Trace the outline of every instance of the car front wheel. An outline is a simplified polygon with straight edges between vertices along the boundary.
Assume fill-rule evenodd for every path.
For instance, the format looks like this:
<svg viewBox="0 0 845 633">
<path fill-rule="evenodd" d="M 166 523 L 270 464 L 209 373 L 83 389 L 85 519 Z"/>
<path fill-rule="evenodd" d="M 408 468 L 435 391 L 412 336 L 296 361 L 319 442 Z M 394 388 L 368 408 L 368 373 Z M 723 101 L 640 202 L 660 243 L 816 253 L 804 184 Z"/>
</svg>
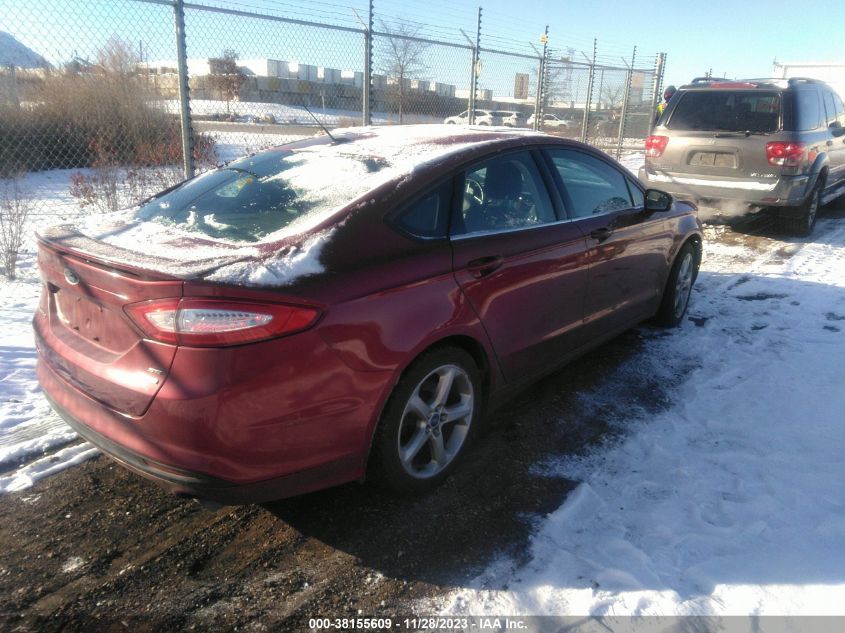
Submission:
<svg viewBox="0 0 845 633">
<path fill-rule="evenodd" d="M 449 347 L 435 350 L 422 355 L 403 375 L 390 397 L 375 435 L 370 460 L 370 472 L 379 484 L 403 493 L 421 493 L 436 487 L 447 477 L 465 451 L 477 427 L 481 409 L 482 393 L 479 371 L 472 357 L 462 349 Z"/>
</svg>

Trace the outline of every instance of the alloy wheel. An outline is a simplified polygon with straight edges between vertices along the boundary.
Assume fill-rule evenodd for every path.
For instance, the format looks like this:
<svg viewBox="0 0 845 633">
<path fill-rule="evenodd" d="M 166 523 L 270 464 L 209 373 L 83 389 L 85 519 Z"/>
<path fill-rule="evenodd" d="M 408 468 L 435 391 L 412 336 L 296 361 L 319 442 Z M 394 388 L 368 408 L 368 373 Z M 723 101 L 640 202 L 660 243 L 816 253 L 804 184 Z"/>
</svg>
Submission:
<svg viewBox="0 0 845 633">
<path fill-rule="evenodd" d="M 691 292 L 694 271 L 693 260 L 693 253 L 687 252 L 681 262 L 675 286 L 674 307 L 674 315 L 677 320 L 682 316 L 687 306 Z"/>
<path fill-rule="evenodd" d="M 436 476 L 457 456 L 467 437 L 474 412 L 475 396 L 471 379 L 465 370 L 456 365 L 448 364 L 434 369 L 417 384 L 405 406 L 400 423 L 397 444 L 399 460 L 404 470 L 414 478 L 425 479 Z"/>
</svg>

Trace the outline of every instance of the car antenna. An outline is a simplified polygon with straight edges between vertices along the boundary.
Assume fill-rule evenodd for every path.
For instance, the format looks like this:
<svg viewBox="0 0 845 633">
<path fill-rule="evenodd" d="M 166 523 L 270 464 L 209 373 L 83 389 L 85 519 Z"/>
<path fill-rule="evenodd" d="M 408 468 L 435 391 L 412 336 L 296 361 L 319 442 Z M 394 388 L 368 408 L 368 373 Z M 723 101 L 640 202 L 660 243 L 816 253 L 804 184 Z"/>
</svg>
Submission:
<svg viewBox="0 0 845 633">
<path fill-rule="evenodd" d="M 331 139 L 333 143 L 337 143 L 337 141 L 325 126 L 314 114 L 307 106 L 303 104 L 303 106 L 309 114 L 322 129 Z"/>
</svg>

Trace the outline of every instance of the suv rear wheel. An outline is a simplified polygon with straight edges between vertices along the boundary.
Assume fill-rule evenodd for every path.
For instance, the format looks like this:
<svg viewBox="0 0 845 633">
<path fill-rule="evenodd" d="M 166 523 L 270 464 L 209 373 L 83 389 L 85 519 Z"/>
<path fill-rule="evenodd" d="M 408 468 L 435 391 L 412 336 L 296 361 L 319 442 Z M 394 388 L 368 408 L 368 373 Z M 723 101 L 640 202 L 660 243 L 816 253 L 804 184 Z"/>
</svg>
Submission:
<svg viewBox="0 0 845 633">
<path fill-rule="evenodd" d="M 807 236 L 811 234 L 816 222 L 819 207 L 821 206 L 821 198 L 824 186 L 824 182 L 821 176 L 804 203 L 798 209 L 798 214 L 782 215 L 779 219 L 779 227 L 785 232 L 793 235 L 802 236 Z"/>
</svg>

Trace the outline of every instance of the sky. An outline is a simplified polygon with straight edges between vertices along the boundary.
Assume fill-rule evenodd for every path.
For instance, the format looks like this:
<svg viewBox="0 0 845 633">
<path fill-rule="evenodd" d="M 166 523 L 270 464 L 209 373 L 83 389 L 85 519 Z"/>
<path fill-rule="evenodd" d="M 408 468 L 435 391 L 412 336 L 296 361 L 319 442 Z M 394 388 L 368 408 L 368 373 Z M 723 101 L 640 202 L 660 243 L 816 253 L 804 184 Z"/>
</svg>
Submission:
<svg viewBox="0 0 845 633">
<path fill-rule="evenodd" d="M 548 23 L 550 47 L 581 60 L 592 54 L 593 37 L 598 39 L 599 61 L 621 66 L 637 45 L 637 67 L 650 67 L 658 50 L 667 53 L 665 84 L 679 85 L 708 72 L 728 78 L 772 75 L 772 61 L 845 61 L 838 22 L 828 19 L 832 3 L 809 0 L 800 4 L 780 1 L 639 2 L 596 0 L 588 2 L 545 2 L 538 0 L 483 0 L 482 27 L 482 50 L 493 48 L 531 55 Z M 169 7 L 130 0 L 42 0 L 36 4 L 17 0 L 0 0 L 0 30 L 7 31 L 52 61 L 61 63 L 76 53 L 87 58 L 113 33 L 139 46 L 150 59 L 173 59 L 172 13 Z M 275 25 L 193 11 L 188 13 L 188 55 L 194 57 L 218 55 L 225 46 L 237 49 L 243 57 L 268 57 L 311 64 L 360 69 L 362 44 L 360 34 Z M 375 0 L 376 28 L 394 27 L 398 19 L 416 20 L 420 35 L 465 44 L 463 32 L 474 38 L 478 3 L 467 0 Z M 359 28 L 358 16 L 366 20 L 367 0 L 197 0 L 201 3 Z M 467 52 L 455 48 L 431 47 L 427 53 L 427 72 L 433 79 L 458 85 L 466 82 Z M 536 64 L 487 54 L 482 79 L 498 93 L 511 88 L 515 72 L 531 73 Z M 501 78 L 493 77 L 492 68 L 500 68 Z"/>
</svg>

